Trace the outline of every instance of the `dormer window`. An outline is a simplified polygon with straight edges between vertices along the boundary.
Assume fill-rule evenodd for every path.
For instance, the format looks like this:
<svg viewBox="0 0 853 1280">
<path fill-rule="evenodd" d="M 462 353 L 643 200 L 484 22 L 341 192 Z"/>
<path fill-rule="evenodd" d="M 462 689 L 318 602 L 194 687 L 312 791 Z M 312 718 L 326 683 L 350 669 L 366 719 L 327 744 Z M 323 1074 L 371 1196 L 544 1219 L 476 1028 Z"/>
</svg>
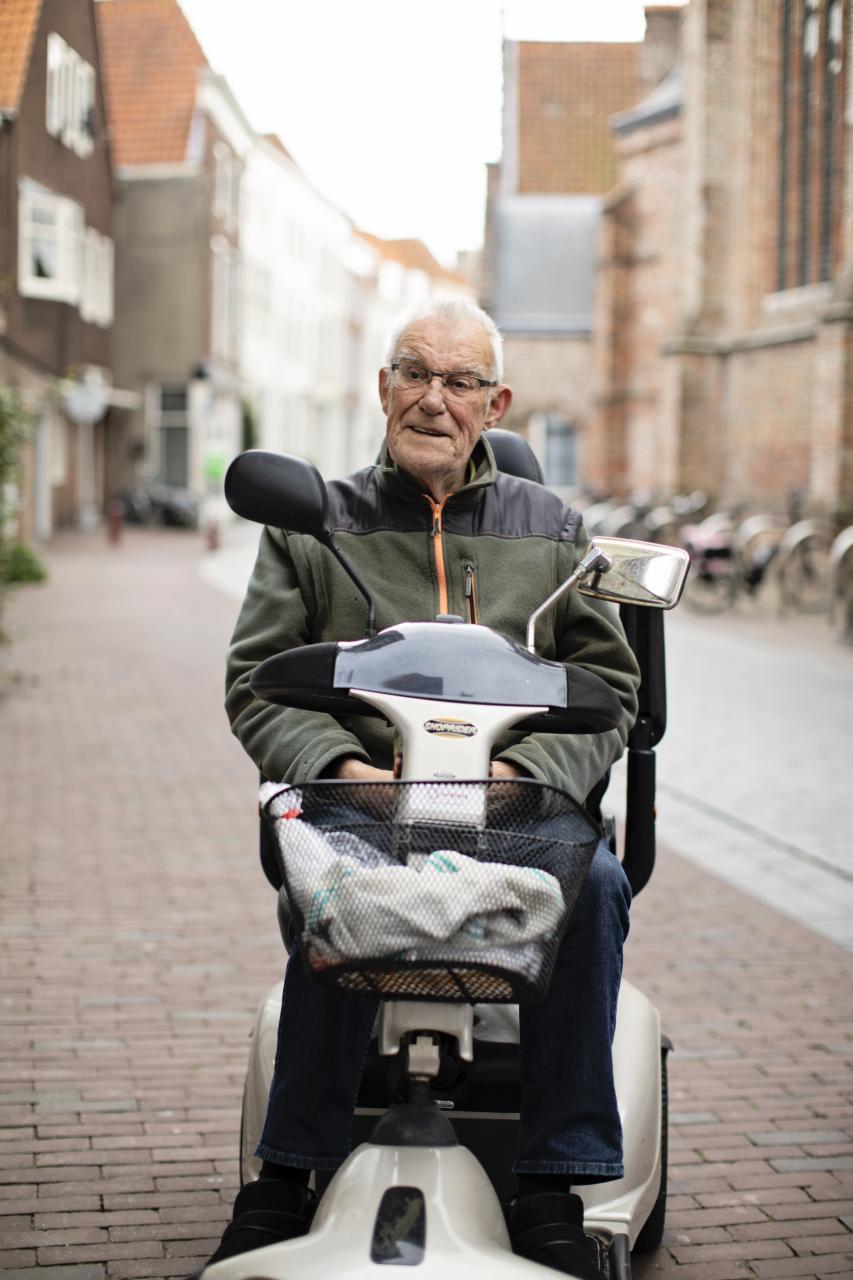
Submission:
<svg viewBox="0 0 853 1280">
<path fill-rule="evenodd" d="M 95 72 L 93 67 L 88 63 L 56 33 L 48 34 L 47 50 L 46 128 L 48 133 L 57 138 L 80 157 L 85 158 L 92 152 L 94 145 L 92 121 L 95 101 Z"/>
</svg>

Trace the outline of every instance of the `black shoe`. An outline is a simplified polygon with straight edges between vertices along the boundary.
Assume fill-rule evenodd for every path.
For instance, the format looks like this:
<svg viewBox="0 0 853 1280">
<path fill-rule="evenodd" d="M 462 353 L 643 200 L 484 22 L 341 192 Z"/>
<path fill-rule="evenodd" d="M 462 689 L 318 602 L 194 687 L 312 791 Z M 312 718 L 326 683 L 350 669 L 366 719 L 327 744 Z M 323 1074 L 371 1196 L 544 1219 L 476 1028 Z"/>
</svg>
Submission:
<svg viewBox="0 0 853 1280">
<path fill-rule="evenodd" d="M 513 1250 L 518 1255 L 581 1280 L 601 1280 L 608 1275 L 606 1248 L 598 1239 L 585 1233 L 583 1229 L 583 1202 L 577 1195 L 554 1192 L 525 1196 L 515 1202 L 509 1214 L 509 1229 Z"/>
<path fill-rule="evenodd" d="M 246 1184 L 239 1192 L 235 1201 L 232 1220 L 225 1229 L 219 1246 L 200 1272 L 189 1279 L 196 1280 L 213 1264 L 251 1250 L 299 1237 L 308 1233 L 318 1200 L 315 1192 L 294 1182 L 277 1179 L 262 1179 Z"/>
</svg>

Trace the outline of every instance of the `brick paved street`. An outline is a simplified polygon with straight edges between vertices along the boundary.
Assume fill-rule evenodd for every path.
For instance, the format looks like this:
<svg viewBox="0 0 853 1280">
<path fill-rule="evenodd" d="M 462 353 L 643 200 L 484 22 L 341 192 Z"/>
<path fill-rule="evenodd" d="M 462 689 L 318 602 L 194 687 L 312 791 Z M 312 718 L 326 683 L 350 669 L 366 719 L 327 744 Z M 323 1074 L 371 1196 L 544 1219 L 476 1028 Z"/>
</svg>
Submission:
<svg viewBox="0 0 853 1280">
<path fill-rule="evenodd" d="M 3 878 L 0 969 L 4 1051 L 0 1071 L 0 1268 L 12 1280 L 48 1275 L 54 1280 L 128 1280 L 188 1274 L 208 1253 L 226 1218 L 236 1184 L 240 1094 L 253 1008 L 280 968 L 273 896 L 256 865 L 253 769 L 229 734 L 221 707 L 223 652 L 237 604 L 198 576 L 201 540 L 191 535 L 131 531 L 118 549 L 69 537 L 51 552 L 49 584 L 22 590 L 8 601 L 3 620 L 12 643 L 0 651 L 0 799 Z M 657 1000 L 677 1051 L 671 1060 L 671 1208 L 665 1249 L 634 1265 L 636 1280 L 853 1276 L 853 961 L 849 953 L 664 849 L 655 879 L 635 905 L 626 971 Z"/>
</svg>

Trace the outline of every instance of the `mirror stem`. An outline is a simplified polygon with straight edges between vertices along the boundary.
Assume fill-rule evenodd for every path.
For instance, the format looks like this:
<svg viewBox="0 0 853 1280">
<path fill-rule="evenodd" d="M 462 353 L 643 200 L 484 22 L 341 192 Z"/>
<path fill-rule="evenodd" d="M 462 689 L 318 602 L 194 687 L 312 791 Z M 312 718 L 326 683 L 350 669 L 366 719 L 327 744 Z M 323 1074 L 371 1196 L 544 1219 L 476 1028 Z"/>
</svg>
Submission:
<svg viewBox="0 0 853 1280">
<path fill-rule="evenodd" d="M 574 572 L 531 614 L 527 624 L 526 647 L 531 654 L 535 654 L 535 630 L 538 619 L 555 604 L 559 599 L 582 579 L 592 572 L 603 573 L 611 567 L 611 560 L 596 548 L 587 553 Z"/>
<path fill-rule="evenodd" d="M 336 544 L 332 533 L 328 532 L 326 536 L 319 539 L 330 550 L 367 602 L 368 608 L 367 637 L 372 639 L 376 633 L 375 621 L 376 611 L 376 601 L 360 577 Z"/>
</svg>

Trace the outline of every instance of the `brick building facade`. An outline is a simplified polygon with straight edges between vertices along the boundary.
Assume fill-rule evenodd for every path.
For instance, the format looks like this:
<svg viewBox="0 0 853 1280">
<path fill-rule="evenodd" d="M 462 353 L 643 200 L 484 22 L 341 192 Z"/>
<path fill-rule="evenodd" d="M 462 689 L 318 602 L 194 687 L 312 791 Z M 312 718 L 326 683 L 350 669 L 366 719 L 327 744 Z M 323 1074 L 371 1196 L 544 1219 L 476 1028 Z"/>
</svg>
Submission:
<svg viewBox="0 0 853 1280">
<path fill-rule="evenodd" d="M 12 0 L 0 6 L 0 285 L 0 383 L 16 388 L 35 422 L 24 456 L 16 533 L 26 539 L 49 537 L 56 526 L 92 524 L 110 489 L 116 461 L 112 442 L 121 395 L 113 383 L 113 245 L 110 152 L 93 0 Z"/>
<path fill-rule="evenodd" d="M 647 37 L 644 43 L 507 42 L 504 51 L 503 155 L 499 165 L 490 166 L 482 283 L 483 300 L 504 333 L 507 380 L 514 389 L 514 402 L 506 424 L 525 433 L 542 460 L 549 484 L 569 489 L 580 479 L 579 455 L 593 409 L 595 385 L 592 342 L 597 244 L 602 198 L 613 186 L 620 170 L 617 147 L 609 126 L 613 115 L 630 107 L 670 71 L 676 52 L 678 11 L 664 5 L 647 8 Z"/>
<path fill-rule="evenodd" d="M 622 169 L 619 184 L 606 201 L 596 302 L 596 410 L 585 440 L 585 480 L 596 487 L 623 494 L 639 489 L 665 494 L 702 486 L 719 502 L 784 510 L 796 493 L 814 512 L 848 514 L 853 498 L 853 364 L 853 132 L 845 117 L 851 102 L 851 0 L 690 0 L 682 19 L 680 71 L 634 109 L 612 122 Z"/>
</svg>

